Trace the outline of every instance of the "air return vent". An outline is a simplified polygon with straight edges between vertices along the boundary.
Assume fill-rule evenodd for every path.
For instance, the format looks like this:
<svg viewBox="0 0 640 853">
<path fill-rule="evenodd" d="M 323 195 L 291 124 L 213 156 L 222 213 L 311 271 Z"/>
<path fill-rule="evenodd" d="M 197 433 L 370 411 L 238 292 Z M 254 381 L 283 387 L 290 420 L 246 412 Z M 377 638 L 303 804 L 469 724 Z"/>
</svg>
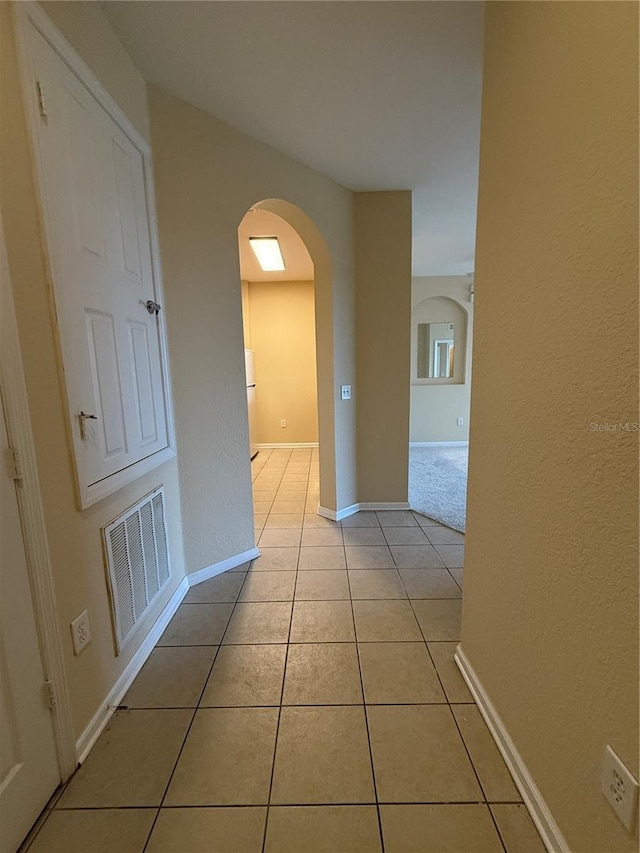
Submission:
<svg viewBox="0 0 640 853">
<path fill-rule="evenodd" d="M 136 631 L 138 625 L 171 576 L 165 520 L 164 502 L 164 489 L 160 487 L 152 492 L 103 529 L 107 561 L 111 605 L 118 654 L 120 654 Z"/>
</svg>

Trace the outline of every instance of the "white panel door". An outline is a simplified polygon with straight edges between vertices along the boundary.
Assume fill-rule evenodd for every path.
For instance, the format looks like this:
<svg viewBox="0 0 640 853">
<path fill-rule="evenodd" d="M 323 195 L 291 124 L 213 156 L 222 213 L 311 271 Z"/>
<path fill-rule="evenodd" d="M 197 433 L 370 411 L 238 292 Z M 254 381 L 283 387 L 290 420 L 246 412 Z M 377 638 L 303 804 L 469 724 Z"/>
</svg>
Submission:
<svg viewBox="0 0 640 853">
<path fill-rule="evenodd" d="M 0 472 L 0 853 L 14 853 L 46 804 L 60 780 L 51 716 L 45 687 L 14 482 L 6 463 Z M 7 461 L 9 451 L 3 410 L 0 404 L 0 446 L 3 464 Z"/>
<path fill-rule="evenodd" d="M 143 155 L 34 26 L 29 27 L 29 53 L 34 82 L 41 89 L 41 114 L 35 122 L 54 282 L 55 299 L 72 432 L 80 485 L 88 488 L 168 446 L 167 405 L 162 368 L 160 317 L 147 311 L 146 302 L 155 300 L 155 293 Z"/>
</svg>

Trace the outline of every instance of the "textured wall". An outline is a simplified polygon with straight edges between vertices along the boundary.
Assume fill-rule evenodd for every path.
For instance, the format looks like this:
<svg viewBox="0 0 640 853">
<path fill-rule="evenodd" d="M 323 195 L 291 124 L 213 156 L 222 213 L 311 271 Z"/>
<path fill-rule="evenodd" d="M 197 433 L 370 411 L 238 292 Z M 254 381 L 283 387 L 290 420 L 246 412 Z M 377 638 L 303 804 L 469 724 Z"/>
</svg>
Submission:
<svg viewBox="0 0 640 853">
<path fill-rule="evenodd" d="M 638 777 L 638 432 L 594 430 L 589 425 L 638 421 L 638 5 L 630 3 L 495 3 L 487 7 L 476 275 L 474 366 L 471 411 L 469 490 L 462 647 L 496 707 L 570 847 L 576 853 L 624 853 L 638 850 L 638 837 L 628 836 L 600 792 L 600 773 L 605 744 L 610 744 Z"/>
<path fill-rule="evenodd" d="M 411 192 L 371 192 L 355 194 L 355 206 L 357 341 L 357 388 L 355 392 L 357 419 L 358 501 L 363 502 L 406 502 L 408 494 L 408 453 L 410 374 L 411 250 Z"/>
</svg>

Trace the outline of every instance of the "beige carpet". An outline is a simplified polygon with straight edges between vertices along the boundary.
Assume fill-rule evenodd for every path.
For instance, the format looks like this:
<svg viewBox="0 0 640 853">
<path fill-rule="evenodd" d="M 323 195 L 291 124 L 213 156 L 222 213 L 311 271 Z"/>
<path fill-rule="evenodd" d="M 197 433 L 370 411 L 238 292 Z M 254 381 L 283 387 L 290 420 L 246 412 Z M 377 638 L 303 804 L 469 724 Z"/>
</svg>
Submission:
<svg viewBox="0 0 640 853">
<path fill-rule="evenodd" d="M 409 484 L 409 501 L 412 509 L 447 525 L 461 532 L 465 532 L 468 453 L 468 446 L 438 446 L 434 447 L 410 447 Z"/>
</svg>

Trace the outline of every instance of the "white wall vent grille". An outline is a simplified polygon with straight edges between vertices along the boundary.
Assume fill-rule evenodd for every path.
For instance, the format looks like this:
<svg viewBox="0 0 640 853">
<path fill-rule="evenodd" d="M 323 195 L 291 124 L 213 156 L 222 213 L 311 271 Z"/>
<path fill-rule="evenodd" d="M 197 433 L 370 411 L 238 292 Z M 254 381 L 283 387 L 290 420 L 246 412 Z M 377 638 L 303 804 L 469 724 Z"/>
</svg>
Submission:
<svg viewBox="0 0 640 853">
<path fill-rule="evenodd" d="M 140 621 L 171 577 L 164 509 L 164 489 L 160 486 L 103 529 L 107 563 L 110 598 L 117 650 L 119 655 L 135 632 Z"/>
</svg>

